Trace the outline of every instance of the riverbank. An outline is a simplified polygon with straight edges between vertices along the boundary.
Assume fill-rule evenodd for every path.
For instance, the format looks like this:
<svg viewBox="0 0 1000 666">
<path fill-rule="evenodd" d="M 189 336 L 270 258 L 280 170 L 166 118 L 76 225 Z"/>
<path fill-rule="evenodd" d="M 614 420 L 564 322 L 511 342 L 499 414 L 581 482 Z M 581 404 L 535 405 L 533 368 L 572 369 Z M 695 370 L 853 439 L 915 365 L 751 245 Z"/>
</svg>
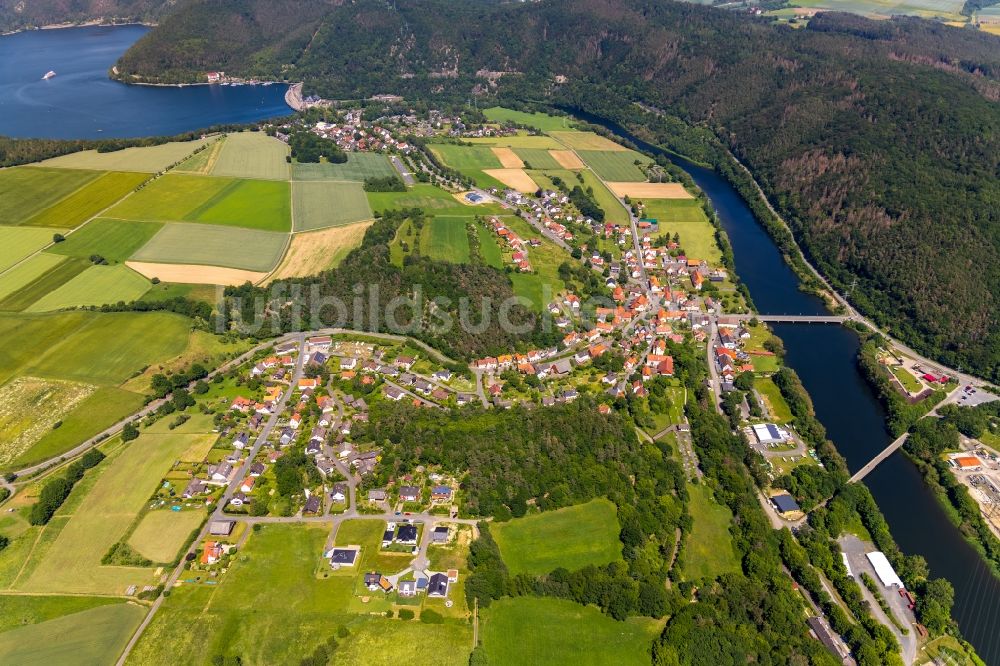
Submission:
<svg viewBox="0 0 1000 666">
<path fill-rule="evenodd" d="M 301 111 L 305 109 L 305 106 L 302 95 L 303 83 L 299 82 L 300 83 L 291 84 L 286 91 L 285 96 L 285 103 L 291 108 L 296 111 Z"/>
</svg>

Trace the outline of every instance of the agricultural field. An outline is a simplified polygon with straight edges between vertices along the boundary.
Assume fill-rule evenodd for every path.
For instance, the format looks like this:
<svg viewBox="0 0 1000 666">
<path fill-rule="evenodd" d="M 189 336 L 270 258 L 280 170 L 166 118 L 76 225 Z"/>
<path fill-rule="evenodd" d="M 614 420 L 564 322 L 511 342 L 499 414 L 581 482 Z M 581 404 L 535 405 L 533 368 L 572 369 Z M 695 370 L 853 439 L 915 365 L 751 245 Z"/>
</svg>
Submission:
<svg viewBox="0 0 1000 666">
<path fill-rule="evenodd" d="M 99 177 L 102 173 L 95 171 L 46 169 L 32 166 L 0 170 L 0 225 L 12 225 L 21 224 L 35 215 Z"/>
<path fill-rule="evenodd" d="M 564 148 L 563 144 L 546 135 L 530 135 L 525 132 L 520 132 L 516 135 L 510 136 L 478 137 L 462 138 L 465 143 L 495 147 L 504 147 L 517 149 L 524 148 L 555 150 Z"/>
<path fill-rule="evenodd" d="M 548 134 L 568 148 L 579 151 L 628 151 L 628 149 L 612 140 L 608 139 L 593 132 L 585 131 L 549 131 Z"/>
<path fill-rule="evenodd" d="M 129 221 L 98 218 L 66 237 L 66 240 L 49 248 L 46 252 L 85 259 L 96 254 L 102 256 L 109 262 L 120 262 L 124 261 L 151 239 L 162 227 L 162 223 L 141 221 Z"/>
<path fill-rule="evenodd" d="M 205 175 L 210 173 L 215 162 L 218 158 L 225 140 L 225 136 L 221 136 L 206 148 L 193 154 L 171 170 L 176 173 L 179 172 Z"/>
<path fill-rule="evenodd" d="M 479 241 L 479 248 L 483 261 L 488 266 L 500 269 L 504 268 L 502 252 L 495 235 L 481 223 L 477 223 L 476 228 Z"/>
<path fill-rule="evenodd" d="M 165 435 L 142 433 L 139 438 L 117 450 L 96 468 L 96 481 L 81 501 L 29 577 L 18 582 L 17 587 L 23 591 L 111 594 L 121 594 L 131 584 L 143 585 L 155 584 L 154 569 L 140 567 L 102 566 L 101 559 L 124 534 L 143 508 L 162 477 L 178 457 L 191 446 L 193 438 L 203 438 L 207 435 L 171 434 Z"/>
<path fill-rule="evenodd" d="M 651 199 L 690 199 L 695 198 L 679 183 L 619 182 L 609 182 L 608 186 L 616 196 L 642 200 Z"/>
<path fill-rule="evenodd" d="M 131 603 L 108 603 L 40 622 L 0 632 L 0 662 L 22 666 L 46 666 L 53 664 L 70 666 L 113 663 L 119 655 L 147 612 L 145 607 Z"/>
<path fill-rule="evenodd" d="M 688 486 L 689 498 L 688 509 L 692 517 L 693 525 L 683 552 L 683 573 L 686 580 L 698 580 L 704 578 L 714 578 L 725 573 L 737 573 L 741 571 L 740 563 L 733 546 L 729 530 L 733 517 L 729 508 L 715 501 L 709 488 L 701 484 Z"/>
<path fill-rule="evenodd" d="M 278 264 L 289 240 L 286 234 L 260 230 L 182 223 L 166 224 L 156 235 L 137 252 L 132 255 L 133 260 L 139 262 L 186 264 L 199 264 L 266 272 Z"/>
<path fill-rule="evenodd" d="M 600 565 L 621 559 L 622 546 L 618 537 L 620 531 L 615 506 L 607 499 L 596 499 L 587 503 L 518 518 L 504 523 L 494 523 L 490 528 L 511 573 L 546 574 L 560 567 L 573 571 L 590 564 Z"/>
<path fill-rule="evenodd" d="M 339 645 L 334 664 L 364 664 L 368 666 L 396 666 L 407 663 L 416 664 L 431 662 L 436 666 L 466 666 L 469 662 L 469 654 L 472 648 L 472 631 L 467 623 L 452 621 L 441 624 L 427 624 L 416 621 L 389 620 L 374 618 L 353 628 L 352 634 Z"/>
<path fill-rule="evenodd" d="M 97 306 L 110 303 L 137 301 L 150 287 L 149 280 L 126 266 L 120 265 L 109 266 L 93 265 L 72 279 L 39 299 L 25 310 L 29 312 L 44 312 L 82 306 Z"/>
<path fill-rule="evenodd" d="M 331 227 L 348 225 L 372 218 L 372 212 L 365 192 L 360 184 L 351 182 L 292 182 L 293 210 L 293 231 L 309 231 Z"/>
<path fill-rule="evenodd" d="M 628 224 L 630 220 L 629 213 L 623 204 L 591 170 L 586 169 L 579 171 L 583 178 L 583 184 L 585 188 L 592 188 L 595 200 L 605 213 L 607 222 L 622 224 Z"/>
<path fill-rule="evenodd" d="M 191 510 L 178 512 L 162 509 L 149 512 L 143 517 L 129 538 L 128 543 L 137 552 L 151 561 L 161 563 L 170 563 L 175 559 L 191 533 L 201 525 L 206 515 L 201 511 Z M 207 438 L 209 448 L 216 437 L 212 435 Z"/>
<path fill-rule="evenodd" d="M 62 262 L 65 258 L 46 253 L 39 253 L 22 262 L 18 265 L 0 274 L 0 302 L 8 296 L 43 276 Z"/>
<path fill-rule="evenodd" d="M 123 603 L 117 599 L 102 597 L 68 596 L 43 596 L 9 595 L 0 594 L 0 633 L 22 626 L 35 625 L 54 619 L 105 605 Z"/>
<path fill-rule="evenodd" d="M 288 146 L 279 140 L 261 132 L 240 132 L 227 135 L 219 153 L 209 171 L 212 175 L 245 178 L 275 180 L 288 180 L 290 173 L 289 165 L 286 160 L 289 150 Z"/>
<path fill-rule="evenodd" d="M 539 188 L 536 182 L 522 169 L 484 169 L 483 173 L 487 176 L 498 181 L 506 186 L 523 193 L 533 193 Z"/>
<path fill-rule="evenodd" d="M 158 179 L 107 212 L 106 217 L 129 220 L 202 222 L 210 224 L 241 227 L 274 231 L 287 231 L 291 229 L 290 208 L 290 188 L 287 182 L 236 179 L 174 174 L 169 174 Z"/>
<path fill-rule="evenodd" d="M 27 451 L 69 413 L 85 400 L 96 390 L 95 386 L 80 383 L 24 376 L 19 377 L 0 387 L 0 466 L 8 466 Z"/>
<path fill-rule="evenodd" d="M 502 167 L 500 160 L 488 146 L 476 145 L 471 146 L 451 144 L 432 144 L 428 147 L 443 163 L 452 168 L 464 172 L 469 172 L 488 169 L 498 169 Z"/>
<path fill-rule="evenodd" d="M 130 261 L 126 263 L 132 269 L 150 279 L 156 278 L 162 281 L 186 286 L 205 285 L 234 286 L 243 284 L 247 282 L 256 283 L 267 276 L 267 272 L 259 271 L 254 271 L 216 266 L 196 264 L 176 264 Z M 148 291 L 143 301 L 150 295 Z"/>
<path fill-rule="evenodd" d="M 488 120 L 495 122 L 511 122 L 521 125 L 530 126 L 542 131 L 561 130 L 571 130 L 573 119 L 567 116 L 553 116 L 539 112 L 523 112 L 501 107 L 494 107 L 483 110 L 483 113 Z"/>
<path fill-rule="evenodd" d="M 315 163 L 292 163 L 292 180 L 301 181 L 327 180 L 332 181 L 353 181 L 362 182 L 370 178 L 377 178 L 396 175 L 396 171 L 386 156 L 373 153 L 349 153 L 347 163 L 335 164 L 327 162 Z"/>
<path fill-rule="evenodd" d="M 0 310 L 19 312 L 24 310 L 41 298 L 70 281 L 92 265 L 89 261 L 82 259 L 64 259 L 49 270 L 19 286 L 4 297 L 0 304 Z M 38 264 L 38 259 L 49 255 L 42 253 L 17 266 L 4 276 L 10 275 L 15 283 L 20 283 L 22 277 L 28 277 L 19 270 L 24 266 L 30 266 L 29 273 L 34 273 Z"/>
<path fill-rule="evenodd" d="M 48 229 L 32 227 L 0 227 L 0 271 L 4 271 L 52 242 L 52 230 Z"/>
<path fill-rule="evenodd" d="M 793 6 L 814 9 L 821 9 L 853 13 L 876 18 L 888 18 L 895 15 L 902 15 L 956 20 L 964 22 L 967 18 L 960 13 L 965 3 L 961 0 L 811 0 L 798 1 Z"/>
<path fill-rule="evenodd" d="M 649 159 L 637 152 L 624 149 L 618 150 L 578 150 L 579 157 L 604 180 L 611 182 L 645 182 L 647 178 L 643 171 L 634 162 L 648 163 Z"/>
<path fill-rule="evenodd" d="M 650 664 L 649 652 L 653 641 L 662 629 L 662 623 L 646 618 L 631 618 L 624 622 L 615 621 L 595 607 L 587 607 L 562 599 L 526 596 L 498 600 L 481 612 L 480 637 L 489 664 L 510 664 L 600 666 L 607 664 L 638 665 Z"/>
<path fill-rule="evenodd" d="M 29 219 L 25 224 L 40 227 L 74 228 L 116 203 L 149 178 L 145 173 L 109 172 L 90 182 L 80 189 Z"/>
<path fill-rule="evenodd" d="M 561 168 L 575 170 L 585 168 L 585 164 L 574 151 L 566 150 L 549 150 L 550 156 L 558 163 Z"/>
<path fill-rule="evenodd" d="M 554 157 L 549 150 L 529 148 L 519 148 L 514 151 L 523 163 L 524 168 L 539 170 L 543 170 L 562 169 L 563 167 Z"/>
<path fill-rule="evenodd" d="M 421 242 L 421 254 L 435 260 L 446 261 L 454 263 L 468 263 L 470 259 L 470 251 L 466 226 L 470 218 L 454 217 L 436 217 L 425 222 Z"/>
<path fill-rule="evenodd" d="M 271 276 L 270 280 L 313 275 L 337 266 L 350 251 L 360 245 L 365 232 L 373 221 L 367 221 L 318 231 L 294 234 L 288 249 L 278 267 Z"/>
<path fill-rule="evenodd" d="M 679 234 L 681 246 L 689 257 L 707 260 L 710 264 L 717 265 L 721 260 L 721 251 L 716 240 L 716 229 L 706 215 L 701 203 L 695 199 L 650 199 L 642 201 L 645 205 L 644 217 L 658 220 L 659 236 Z"/>
<path fill-rule="evenodd" d="M 500 162 L 503 168 L 522 168 L 526 165 L 514 150 L 508 147 L 499 147 L 495 146 L 490 149 Z"/>
<path fill-rule="evenodd" d="M 112 152 L 100 153 L 95 150 L 82 151 L 46 160 L 40 163 L 42 166 L 72 169 L 89 169 L 103 171 L 130 171 L 148 173 L 158 173 L 182 161 L 203 145 L 215 139 L 207 138 L 188 142 L 170 142 L 156 146 L 128 148 Z"/>
<path fill-rule="evenodd" d="M 381 211 L 405 208 L 421 208 L 429 215 L 461 216 L 476 215 L 502 214 L 503 210 L 499 205 L 492 203 L 474 205 L 461 203 L 455 196 L 433 185 L 418 183 L 406 192 L 396 192 L 380 193 L 366 192 L 372 211 Z"/>
</svg>

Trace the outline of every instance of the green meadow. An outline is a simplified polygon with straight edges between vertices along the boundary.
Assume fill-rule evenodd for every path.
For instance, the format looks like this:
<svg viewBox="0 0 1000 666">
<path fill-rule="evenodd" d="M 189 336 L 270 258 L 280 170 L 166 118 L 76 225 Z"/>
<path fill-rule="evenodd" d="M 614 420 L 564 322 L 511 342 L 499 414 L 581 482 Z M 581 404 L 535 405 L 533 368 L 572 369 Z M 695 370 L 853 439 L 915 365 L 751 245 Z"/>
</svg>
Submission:
<svg viewBox="0 0 1000 666">
<path fill-rule="evenodd" d="M 3 277 L 10 276 L 12 281 L 11 287 L 16 287 L 0 300 L 0 310 L 16 312 L 23 311 L 39 300 L 81 274 L 92 265 L 89 260 L 76 258 L 64 258 L 48 270 L 22 284 L 22 279 L 30 277 L 40 265 L 38 261 L 43 257 L 51 257 L 46 253 L 42 253 L 17 266 Z"/>
<path fill-rule="evenodd" d="M 225 140 L 211 170 L 211 175 L 276 180 L 288 180 L 290 173 L 289 165 L 286 160 L 289 150 L 288 146 L 279 140 L 261 132 L 239 132 L 227 135 Z"/>
<path fill-rule="evenodd" d="M 361 184 L 353 182 L 335 182 L 309 181 L 309 182 L 292 182 L 293 209 L 294 213 L 293 226 L 294 231 L 307 231 L 330 227 L 342 226 L 372 218 L 372 212 Z"/>
<path fill-rule="evenodd" d="M 495 234 L 483 224 L 476 222 L 476 228 L 479 240 L 479 249 L 484 263 L 495 268 L 503 269 L 503 256 Z"/>
<path fill-rule="evenodd" d="M 129 221 L 99 218 L 92 221 L 85 226 L 66 237 L 66 240 L 51 247 L 46 252 L 62 255 L 83 258 L 98 254 L 110 262 L 120 262 L 124 261 L 151 239 L 162 227 L 162 223 L 142 221 Z"/>
<path fill-rule="evenodd" d="M 42 227 L 74 228 L 120 200 L 149 178 L 145 173 L 109 172 L 90 182 L 80 189 L 28 220 L 25 224 Z"/>
<path fill-rule="evenodd" d="M 572 129 L 572 119 L 567 116 L 553 116 L 539 112 L 523 112 L 501 107 L 493 107 L 484 110 L 483 114 L 490 120 L 496 122 L 511 122 L 522 125 L 533 127 L 542 131 L 559 130 L 565 130 Z"/>
<path fill-rule="evenodd" d="M 418 183 L 406 192 L 366 193 L 372 211 L 380 211 L 407 208 L 420 208 L 430 215 L 458 216 L 502 214 L 503 210 L 499 205 L 491 203 L 476 205 L 468 205 L 460 202 L 449 193 L 433 185 Z"/>
<path fill-rule="evenodd" d="M 397 175 L 396 171 L 386 156 L 373 153 L 349 153 L 347 163 L 335 164 L 327 162 L 315 163 L 292 163 L 292 179 L 296 181 L 330 180 L 335 181 L 353 181 L 362 182 L 370 178 L 376 178 Z"/>
<path fill-rule="evenodd" d="M 81 151 L 43 161 L 41 166 L 76 169 L 90 169 L 104 171 L 131 171 L 149 173 L 158 173 L 183 160 L 201 146 L 215 140 L 214 137 L 185 142 L 170 142 L 154 146 L 128 148 L 110 152 L 99 152 L 95 150 Z"/>
<path fill-rule="evenodd" d="M 646 217 L 658 220 L 659 236 L 679 234 L 681 247 L 685 250 L 687 256 L 706 260 L 713 264 L 721 263 L 721 251 L 715 238 L 716 230 L 706 215 L 700 201 L 696 199 L 644 199 Z"/>
<path fill-rule="evenodd" d="M 433 259 L 455 263 L 467 263 L 470 259 L 470 251 L 466 226 L 470 219 L 458 217 L 436 217 L 425 222 L 421 241 L 421 254 Z"/>
<path fill-rule="evenodd" d="M 53 233 L 51 229 L 47 229 L 35 227 L 0 227 L 0 271 L 6 270 L 51 242 Z"/>
<path fill-rule="evenodd" d="M 278 263 L 288 242 L 288 234 L 260 230 L 185 223 L 166 224 L 157 234 L 130 258 L 136 261 L 183 264 L 203 264 L 258 271 L 268 271 Z"/>
<path fill-rule="evenodd" d="M 96 306 L 137 300 L 150 288 L 150 281 L 124 265 L 107 266 L 103 265 L 93 265 L 69 281 L 43 296 L 26 309 L 29 312 L 43 312 L 83 306 Z"/>
<path fill-rule="evenodd" d="M 21 224 L 32 217 L 100 176 L 100 171 L 62 170 L 33 167 L 18 167 L 0 170 L 0 225 L 8 225 Z"/>
<path fill-rule="evenodd" d="M 545 574 L 561 567 L 573 571 L 588 565 L 601 565 L 622 559 L 622 545 L 618 537 L 620 530 L 615 505 L 605 499 L 596 499 L 587 503 L 518 518 L 505 522 L 492 524 L 490 530 L 500 548 L 501 554 L 511 573 Z"/>
<path fill-rule="evenodd" d="M 604 150 L 578 150 L 579 157 L 598 174 L 603 180 L 611 182 L 625 182 L 629 181 L 646 182 L 647 178 L 634 162 L 648 163 L 649 159 L 639 153 L 629 150 L 608 151 Z"/>
<path fill-rule="evenodd" d="M 477 145 L 431 144 L 430 148 L 440 160 L 450 167 L 462 171 L 467 171 L 498 168 L 502 166 L 499 160 L 488 146 Z"/>
<path fill-rule="evenodd" d="M 698 580 L 704 578 L 714 578 L 726 573 L 739 573 L 741 569 L 729 530 L 733 517 L 729 508 L 717 502 L 712 496 L 711 490 L 703 484 L 697 485 L 688 485 L 689 500 L 688 510 L 692 517 L 693 525 L 683 552 L 683 573 L 686 580 Z"/>
<path fill-rule="evenodd" d="M 514 152 L 525 164 L 525 169 L 546 170 L 560 170 L 563 168 L 551 155 L 548 150 L 536 148 L 515 148 Z"/>
<path fill-rule="evenodd" d="M 21 289 L 32 282 L 40 278 L 63 261 L 63 257 L 43 252 L 33 256 L 14 267 L 0 274 L 0 303 L 9 295 Z"/>
</svg>

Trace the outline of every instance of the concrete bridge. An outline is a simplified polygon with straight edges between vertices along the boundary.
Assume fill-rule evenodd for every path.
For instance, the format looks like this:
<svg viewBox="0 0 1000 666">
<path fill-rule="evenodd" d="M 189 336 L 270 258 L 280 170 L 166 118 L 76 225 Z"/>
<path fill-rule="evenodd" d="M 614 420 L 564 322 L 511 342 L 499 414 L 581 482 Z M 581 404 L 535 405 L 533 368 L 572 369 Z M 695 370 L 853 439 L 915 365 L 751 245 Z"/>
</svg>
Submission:
<svg viewBox="0 0 1000 666">
<path fill-rule="evenodd" d="M 723 317 L 736 319 L 742 321 L 749 321 L 756 318 L 759 321 L 773 323 L 835 323 L 840 324 L 853 319 L 848 316 L 826 315 L 811 315 L 757 314 L 743 314 L 739 315 L 723 315 Z"/>
<path fill-rule="evenodd" d="M 852 483 L 860 481 L 873 471 L 877 466 L 905 444 L 909 433 L 905 433 L 895 440 L 874 458 L 863 467 L 856 472 L 848 481 Z"/>
</svg>

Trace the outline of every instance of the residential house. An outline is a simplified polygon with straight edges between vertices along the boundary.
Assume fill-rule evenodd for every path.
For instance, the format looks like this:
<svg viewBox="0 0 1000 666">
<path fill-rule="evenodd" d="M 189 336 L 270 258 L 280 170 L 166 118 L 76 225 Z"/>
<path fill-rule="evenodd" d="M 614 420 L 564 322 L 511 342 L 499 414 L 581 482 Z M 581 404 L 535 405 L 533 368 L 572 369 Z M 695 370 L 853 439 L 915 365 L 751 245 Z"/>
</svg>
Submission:
<svg viewBox="0 0 1000 666">
<path fill-rule="evenodd" d="M 437 502 L 450 500 L 452 496 L 452 489 L 447 486 L 440 485 L 432 487 L 431 500 Z"/>
<path fill-rule="evenodd" d="M 214 564 L 220 560 L 223 554 L 223 550 L 221 544 L 216 541 L 206 541 L 204 545 L 202 555 L 200 559 L 201 564 L 206 565 L 210 565 Z"/>
<path fill-rule="evenodd" d="M 384 502 L 387 498 L 387 492 L 383 489 L 373 489 L 368 491 L 367 496 L 368 500 L 376 502 Z"/>
<path fill-rule="evenodd" d="M 427 593 L 429 597 L 438 597 L 440 598 L 447 597 L 449 584 L 447 575 L 443 573 L 436 573 L 430 576 L 428 584 Z"/>
<path fill-rule="evenodd" d="M 413 486 L 402 486 L 399 490 L 400 499 L 405 502 L 416 502 L 420 497 L 420 488 Z"/>
<path fill-rule="evenodd" d="M 304 504 L 303 513 L 305 515 L 316 515 L 322 512 L 322 503 L 319 494 L 311 494 Z"/>
<path fill-rule="evenodd" d="M 349 488 L 346 483 L 334 483 L 330 495 L 331 502 L 345 502 L 347 499 Z"/>
<path fill-rule="evenodd" d="M 406 524 L 399 527 L 396 534 L 396 542 L 406 545 L 416 545 L 418 537 L 418 528 L 414 525 Z"/>
<path fill-rule="evenodd" d="M 232 443 L 232 446 L 238 450 L 242 450 L 249 446 L 249 435 L 244 432 L 237 434 Z"/>
<path fill-rule="evenodd" d="M 449 541 L 450 531 L 448 527 L 443 525 L 439 525 L 434 528 L 431 534 L 431 542 L 437 544 L 446 543 Z"/>
</svg>

